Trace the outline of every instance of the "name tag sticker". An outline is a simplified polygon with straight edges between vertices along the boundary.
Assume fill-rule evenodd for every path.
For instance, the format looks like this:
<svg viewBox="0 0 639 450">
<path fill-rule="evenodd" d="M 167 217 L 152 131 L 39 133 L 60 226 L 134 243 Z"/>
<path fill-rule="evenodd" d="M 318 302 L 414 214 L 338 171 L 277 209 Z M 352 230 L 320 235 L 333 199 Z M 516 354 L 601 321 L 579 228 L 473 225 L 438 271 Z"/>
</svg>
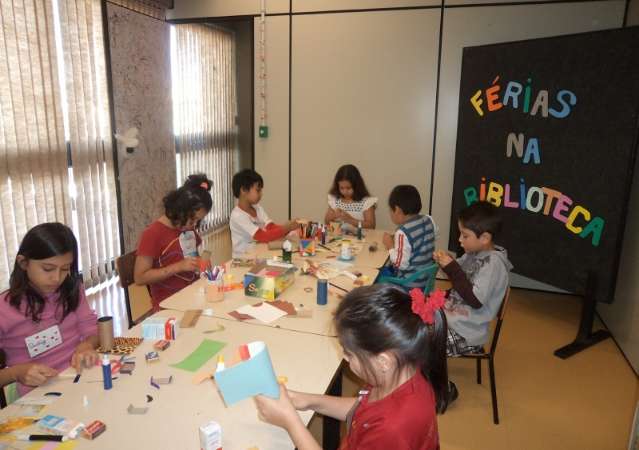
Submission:
<svg viewBox="0 0 639 450">
<path fill-rule="evenodd" d="M 45 329 L 25 338 L 25 342 L 29 355 L 33 358 L 45 352 L 62 344 L 62 339 L 58 324 Z"/>
</svg>

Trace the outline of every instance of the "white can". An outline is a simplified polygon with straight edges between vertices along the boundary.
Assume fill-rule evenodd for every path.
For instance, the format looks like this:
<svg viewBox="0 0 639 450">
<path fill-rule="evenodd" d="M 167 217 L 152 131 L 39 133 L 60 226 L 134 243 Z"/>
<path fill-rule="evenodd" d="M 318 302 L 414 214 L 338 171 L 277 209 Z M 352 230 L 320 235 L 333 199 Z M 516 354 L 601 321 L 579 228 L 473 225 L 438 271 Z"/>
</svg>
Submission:
<svg viewBox="0 0 639 450">
<path fill-rule="evenodd" d="M 348 242 L 343 242 L 341 246 L 340 258 L 343 260 L 350 260 L 351 258 L 351 253 L 350 246 Z"/>
<path fill-rule="evenodd" d="M 199 427 L 200 449 L 203 450 L 222 450 L 222 434 L 221 427 L 216 421 L 211 421 Z"/>
</svg>

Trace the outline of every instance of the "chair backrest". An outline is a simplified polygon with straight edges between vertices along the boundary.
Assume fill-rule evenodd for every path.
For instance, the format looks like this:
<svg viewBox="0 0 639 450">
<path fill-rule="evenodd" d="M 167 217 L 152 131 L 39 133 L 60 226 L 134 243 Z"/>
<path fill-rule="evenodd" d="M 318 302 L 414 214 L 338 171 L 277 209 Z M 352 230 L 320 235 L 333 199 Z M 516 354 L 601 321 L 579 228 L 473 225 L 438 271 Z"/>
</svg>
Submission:
<svg viewBox="0 0 639 450">
<path fill-rule="evenodd" d="M 122 256 L 116 259 L 116 266 L 120 280 L 120 283 L 123 288 L 127 288 L 130 284 L 134 284 L 134 268 L 136 256 L 136 252 L 134 251 Z"/>
<path fill-rule="evenodd" d="M 125 290 L 127 313 L 129 323 L 129 327 L 132 327 L 151 313 L 153 307 L 151 297 L 147 286 L 134 284 L 134 268 L 136 255 L 135 250 L 116 259 L 116 266 L 119 276 L 121 285 Z"/>
<path fill-rule="evenodd" d="M 425 278 L 425 285 L 423 290 L 425 294 L 432 292 L 435 284 L 436 276 L 439 266 L 435 263 L 434 263 L 419 270 L 405 278 L 386 276 L 382 276 L 376 281 L 379 283 L 389 283 L 398 285 L 406 288 L 412 284 L 418 279 Z"/>
<path fill-rule="evenodd" d="M 508 286 L 505 293 L 496 318 L 496 322 L 495 327 L 493 332 L 493 336 L 490 348 L 490 353 L 494 354 L 499 338 L 502 325 L 504 317 L 506 312 L 511 290 L 509 286 Z"/>
</svg>

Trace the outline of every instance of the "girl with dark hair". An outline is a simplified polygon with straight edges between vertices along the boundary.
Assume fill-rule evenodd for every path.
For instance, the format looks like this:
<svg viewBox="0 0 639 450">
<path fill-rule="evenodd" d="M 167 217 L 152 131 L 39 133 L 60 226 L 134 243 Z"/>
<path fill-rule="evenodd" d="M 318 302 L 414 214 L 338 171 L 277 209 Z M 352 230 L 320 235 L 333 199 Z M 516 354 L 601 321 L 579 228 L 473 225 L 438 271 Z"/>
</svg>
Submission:
<svg viewBox="0 0 639 450">
<path fill-rule="evenodd" d="M 276 400 L 262 396 L 255 397 L 259 415 L 262 420 L 286 429 L 298 449 L 307 450 L 321 448 L 304 425 L 296 410 L 311 410 L 347 422 L 348 433 L 339 449 L 401 449 L 432 450 L 439 449 L 436 413 L 445 411 L 448 403 L 448 390 L 446 348 L 446 321 L 441 309 L 444 302 L 444 292 L 438 291 L 426 299 L 419 289 L 412 290 L 410 295 L 390 285 L 374 285 L 355 289 L 346 296 L 335 313 L 335 324 L 339 340 L 351 370 L 369 385 L 355 398 L 337 397 L 296 392 L 280 387 L 280 398 Z"/>
<path fill-rule="evenodd" d="M 0 295 L 0 347 L 6 352 L 8 368 L 0 370 L 0 386 L 17 381 L 18 392 L 23 395 L 35 386 L 41 385 L 72 364 L 79 373 L 83 366 L 88 367 L 94 366 L 98 359 L 95 349 L 98 344 L 96 314 L 89 308 L 78 270 L 78 253 L 77 242 L 71 230 L 65 225 L 58 223 L 44 223 L 34 227 L 26 234 L 19 248 L 11 275 L 9 289 Z"/>
<path fill-rule="evenodd" d="M 183 186 L 167 194 L 163 200 L 165 214 L 147 227 L 142 234 L 137 250 L 134 271 L 135 284 L 149 286 L 154 311 L 160 311 L 159 302 L 194 282 L 197 278 L 197 270 L 199 269 L 198 246 L 202 243 L 197 228 L 201 220 L 208 214 L 212 207 L 212 199 L 210 193 L 212 182 L 205 174 L 195 174 L 188 177 Z"/>
<path fill-rule="evenodd" d="M 374 229 L 376 225 L 375 216 L 375 206 L 378 199 L 370 196 L 363 179 L 358 169 L 353 165 L 349 164 L 340 167 L 335 175 L 333 183 L 328 195 L 328 207 L 325 217 L 325 222 L 328 223 L 335 221 L 339 221 L 343 223 L 347 231 L 355 231 L 357 226 L 361 222 L 363 228 Z"/>
</svg>

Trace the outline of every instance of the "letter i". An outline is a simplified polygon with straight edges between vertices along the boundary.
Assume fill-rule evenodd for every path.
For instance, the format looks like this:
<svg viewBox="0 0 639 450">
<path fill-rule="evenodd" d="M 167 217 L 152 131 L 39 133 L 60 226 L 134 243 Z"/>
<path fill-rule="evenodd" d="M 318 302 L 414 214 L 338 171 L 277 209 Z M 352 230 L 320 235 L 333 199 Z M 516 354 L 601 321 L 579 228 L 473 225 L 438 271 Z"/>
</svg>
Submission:
<svg viewBox="0 0 639 450">
<path fill-rule="evenodd" d="M 524 95 L 524 100 L 523 111 L 524 113 L 528 113 L 530 108 L 531 88 L 530 84 L 532 79 L 528 78 L 527 81 L 528 84 L 526 85 Z"/>
<path fill-rule="evenodd" d="M 486 196 L 486 183 L 485 185 L 486 178 L 484 177 L 481 178 L 480 191 L 480 201 L 484 201 Z"/>
<path fill-rule="evenodd" d="M 520 178 L 520 208 L 522 209 L 526 209 L 526 188 L 525 183 L 523 178 Z"/>
</svg>

